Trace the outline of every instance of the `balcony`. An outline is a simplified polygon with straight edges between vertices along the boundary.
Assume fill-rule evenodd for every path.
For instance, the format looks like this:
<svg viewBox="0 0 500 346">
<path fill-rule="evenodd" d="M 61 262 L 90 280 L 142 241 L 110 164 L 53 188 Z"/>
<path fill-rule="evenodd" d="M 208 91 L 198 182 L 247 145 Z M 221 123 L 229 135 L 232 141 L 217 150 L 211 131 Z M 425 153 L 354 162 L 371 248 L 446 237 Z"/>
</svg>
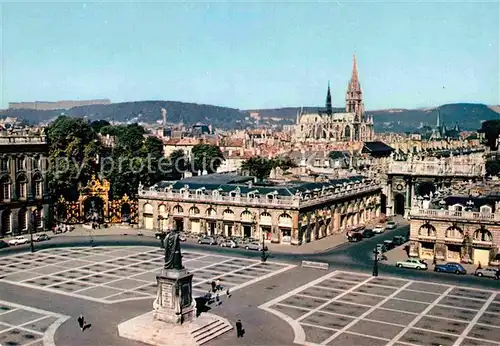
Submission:
<svg viewBox="0 0 500 346">
<path fill-rule="evenodd" d="M 27 144 L 47 144 L 47 140 L 46 136 L 29 136 L 9 135 L 0 135 L 0 145 L 6 145 Z"/>
<path fill-rule="evenodd" d="M 482 176 L 484 164 L 476 162 L 465 163 L 457 162 L 446 162 L 446 163 L 438 161 L 416 161 L 412 162 L 396 161 L 390 163 L 388 170 L 389 174 L 419 175 L 440 176 L 460 176 L 473 177 Z"/>
<path fill-rule="evenodd" d="M 413 208 L 410 212 L 410 217 L 430 218 L 428 219 L 437 218 L 444 219 L 468 221 L 483 222 L 500 222 L 500 213 L 486 213 L 467 211 L 461 211 L 430 209 Z"/>
</svg>

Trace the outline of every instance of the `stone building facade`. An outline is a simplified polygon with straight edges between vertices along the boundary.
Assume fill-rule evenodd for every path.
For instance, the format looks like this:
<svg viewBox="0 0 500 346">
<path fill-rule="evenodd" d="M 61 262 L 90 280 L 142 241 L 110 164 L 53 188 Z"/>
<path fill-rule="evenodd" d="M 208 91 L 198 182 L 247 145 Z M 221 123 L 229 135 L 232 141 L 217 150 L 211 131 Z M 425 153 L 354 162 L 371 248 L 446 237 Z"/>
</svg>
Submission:
<svg viewBox="0 0 500 346">
<path fill-rule="evenodd" d="M 380 216 L 380 195 L 381 189 L 377 183 L 360 177 L 354 177 L 319 183 L 300 182 L 259 185 L 255 184 L 252 177 L 223 174 L 204 175 L 173 182 L 163 182 L 149 188 L 139 187 L 139 227 L 158 230 L 176 229 L 202 235 L 222 235 L 228 237 L 241 237 L 260 240 L 264 237 L 271 242 L 298 245 L 341 232 L 351 227 L 374 220 Z"/>
<path fill-rule="evenodd" d="M 410 215 L 411 220 L 410 229 L 410 256 L 418 257 L 422 259 L 434 259 L 446 261 L 480 264 L 484 266 L 489 264 L 498 253 L 500 245 L 500 197 L 491 196 L 474 198 L 451 196 L 440 201 L 441 207 L 433 206 L 427 209 L 421 208 L 412 208 Z"/>
<path fill-rule="evenodd" d="M 325 109 L 314 113 L 306 113 L 301 110 L 298 114 L 293 136 L 294 140 L 303 142 L 304 141 L 350 142 L 369 141 L 374 140 L 374 127 L 373 118 L 365 116 L 362 92 L 359 80 L 356 62 L 356 58 L 354 56 L 352 75 L 347 88 L 346 97 L 346 104 L 344 112 L 333 112 L 330 86 L 328 86 Z"/>
<path fill-rule="evenodd" d="M 47 184 L 46 174 L 48 166 L 48 146 L 45 134 L 31 134 L 25 130 L 11 133 L 5 132 L 0 132 L 0 237 L 19 234 L 28 232 L 30 223 L 33 222 L 36 230 L 43 230 L 48 224 L 50 201 L 50 196 Z"/>
</svg>

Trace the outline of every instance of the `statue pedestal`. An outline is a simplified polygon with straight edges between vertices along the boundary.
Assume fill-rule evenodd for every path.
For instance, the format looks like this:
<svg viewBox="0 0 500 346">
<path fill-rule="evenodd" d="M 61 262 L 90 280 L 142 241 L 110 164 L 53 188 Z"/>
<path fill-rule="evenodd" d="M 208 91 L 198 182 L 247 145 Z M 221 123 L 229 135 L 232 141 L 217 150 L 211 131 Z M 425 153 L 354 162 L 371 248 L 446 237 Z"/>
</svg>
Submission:
<svg viewBox="0 0 500 346">
<path fill-rule="evenodd" d="M 163 269 L 157 277 L 157 296 L 153 304 L 153 313 L 154 319 L 159 321 L 177 324 L 193 321 L 196 317 L 196 302 L 192 297 L 192 282 L 193 274 L 190 274 L 187 270 Z"/>
</svg>

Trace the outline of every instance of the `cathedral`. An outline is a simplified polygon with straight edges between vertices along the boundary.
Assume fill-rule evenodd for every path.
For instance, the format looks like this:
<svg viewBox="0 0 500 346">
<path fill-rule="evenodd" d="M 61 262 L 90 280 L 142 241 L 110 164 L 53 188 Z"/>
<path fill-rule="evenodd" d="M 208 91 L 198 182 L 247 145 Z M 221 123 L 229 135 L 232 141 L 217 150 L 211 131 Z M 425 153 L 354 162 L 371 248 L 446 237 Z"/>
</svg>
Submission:
<svg viewBox="0 0 500 346">
<path fill-rule="evenodd" d="M 373 117 L 365 117 L 362 92 L 358 76 L 356 61 L 356 57 L 354 55 L 352 75 L 347 88 L 345 112 L 333 112 L 330 88 L 330 84 L 328 86 L 325 109 L 312 113 L 306 113 L 301 110 L 297 115 L 297 120 L 294 133 L 295 140 L 300 141 L 356 142 L 359 141 L 371 141 L 374 137 Z"/>
</svg>

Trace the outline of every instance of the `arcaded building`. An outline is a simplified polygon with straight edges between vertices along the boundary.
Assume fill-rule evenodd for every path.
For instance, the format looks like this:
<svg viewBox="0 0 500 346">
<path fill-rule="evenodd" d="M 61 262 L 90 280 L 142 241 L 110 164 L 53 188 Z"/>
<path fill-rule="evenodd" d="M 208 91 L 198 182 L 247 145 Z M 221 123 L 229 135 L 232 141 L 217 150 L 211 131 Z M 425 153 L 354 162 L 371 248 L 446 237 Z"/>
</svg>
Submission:
<svg viewBox="0 0 500 346">
<path fill-rule="evenodd" d="M 147 188 L 140 186 L 139 191 L 139 226 L 147 229 L 164 230 L 175 229 L 202 235 L 223 235 L 229 237 L 242 237 L 260 240 L 264 237 L 271 242 L 298 245 L 341 232 L 350 227 L 368 222 L 379 217 L 381 188 L 377 183 L 359 176 L 319 183 L 298 182 L 256 184 L 253 177 L 230 174 L 212 174 L 188 178 L 171 182 L 162 182 Z"/>
<path fill-rule="evenodd" d="M 464 196 L 449 196 L 431 204 L 426 208 L 415 207 L 411 209 L 410 216 L 411 221 L 410 230 L 410 256 L 418 257 L 422 259 L 435 259 L 445 261 L 462 262 L 487 265 L 494 259 L 498 252 L 500 244 L 500 195 L 485 195 L 480 197 Z"/>
<path fill-rule="evenodd" d="M 29 231 L 29 225 L 32 221 L 36 230 L 44 229 L 49 216 L 50 198 L 48 191 L 46 175 L 47 168 L 48 146 L 46 136 L 42 133 L 32 133 L 26 130 L 16 130 L 12 132 L 0 131 L 0 237 L 25 233 Z"/>
</svg>

